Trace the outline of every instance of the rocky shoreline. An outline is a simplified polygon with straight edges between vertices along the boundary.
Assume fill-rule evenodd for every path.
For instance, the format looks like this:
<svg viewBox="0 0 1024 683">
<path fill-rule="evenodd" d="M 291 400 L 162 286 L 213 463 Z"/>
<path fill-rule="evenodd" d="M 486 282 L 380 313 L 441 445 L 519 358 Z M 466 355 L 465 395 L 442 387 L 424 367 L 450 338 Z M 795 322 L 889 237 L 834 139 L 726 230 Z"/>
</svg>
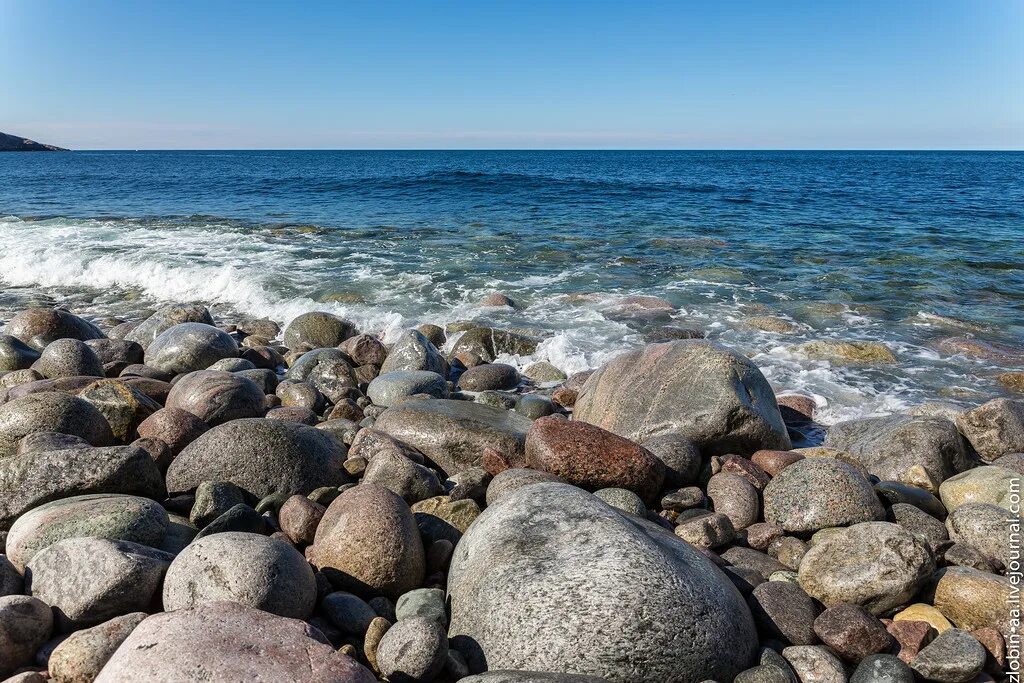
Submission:
<svg viewBox="0 0 1024 683">
<path fill-rule="evenodd" d="M 324 311 L 297 316 L 285 329 L 266 319 L 217 320 L 200 304 L 174 304 L 134 319 L 86 319 L 61 308 L 27 308 L 6 321 L 0 340 L 0 681 L 273 681 L 529 683 L 913 683 L 977 683 L 1007 679 L 1019 656 L 1020 477 L 1024 470 L 1024 401 L 998 398 L 968 409 L 929 403 L 903 414 L 820 426 L 812 398 L 775 393 L 751 359 L 686 333 L 621 355 L 599 368 L 569 376 L 545 361 L 519 370 L 496 359 L 531 353 L 537 342 L 522 330 L 423 324 L 389 344 Z M 821 343 L 803 351 L 887 363 L 884 345 Z M 485 305 L 514 305 L 496 293 Z"/>
</svg>

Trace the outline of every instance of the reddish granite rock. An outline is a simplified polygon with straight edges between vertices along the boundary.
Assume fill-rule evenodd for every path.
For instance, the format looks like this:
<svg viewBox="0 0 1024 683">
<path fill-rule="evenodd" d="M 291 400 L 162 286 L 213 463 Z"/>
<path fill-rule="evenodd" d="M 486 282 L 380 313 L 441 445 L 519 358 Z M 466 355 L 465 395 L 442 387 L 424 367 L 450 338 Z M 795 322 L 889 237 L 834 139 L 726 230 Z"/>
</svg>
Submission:
<svg viewBox="0 0 1024 683">
<path fill-rule="evenodd" d="M 993 627 L 985 627 L 971 632 L 972 636 L 985 648 L 987 655 L 986 670 L 994 675 L 998 675 L 1005 671 L 1007 662 L 1005 641 L 1001 633 Z"/>
<path fill-rule="evenodd" d="M 312 501 L 307 497 L 302 495 L 293 495 L 281 506 L 278 517 L 280 526 L 282 530 L 292 542 L 302 545 L 307 545 L 313 542 L 316 530 L 326 510 L 325 506 Z"/>
<path fill-rule="evenodd" d="M 179 408 L 192 413 L 212 426 L 236 419 L 262 416 L 265 411 L 265 401 L 263 392 L 254 382 L 235 373 L 207 370 L 202 370 L 187 374 L 175 383 L 167 399 L 167 407 Z"/>
<path fill-rule="evenodd" d="M 784 395 L 776 397 L 777 402 L 780 407 L 786 407 L 809 419 L 813 418 L 814 413 L 816 409 L 816 403 L 814 399 L 806 396 L 792 394 L 790 395 Z"/>
<path fill-rule="evenodd" d="M 551 397 L 552 401 L 561 406 L 568 408 L 573 407 L 578 396 L 578 392 L 565 386 L 562 386 L 553 391 Z"/>
<path fill-rule="evenodd" d="M 804 459 L 804 455 L 791 451 L 763 450 L 754 453 L 751 457 L 751 461 L 760 467 L 768 474 L 773 477 L 775 476 L 786 467 L 794 463 Z"/>
<path fill-rule="evenodd" d="M 176 455 L 188 445 L 208 430 L 209 426 L 200 418 L 183 409 L 171 407 L 166 407 L 155 412 L 139 424 L 137 431 L 141 438 L 153 438 L 161 440 L 168 445 L 172 453 Z"/>
<path fill-rule="evenodd" d="M 526 462 L 528 467 L 556 475 L 568 482 L 591 491 L 611 487 L 623 488 L 634 491 L 646 501 L 653 501 L 660 490 L 665 474 L 664 463 L 638 444 L 594 425 L 550 417 L 544 417 L 534 421 L 527 435 L 526 446 Z"/>
<path fill-rule="evenodd" d="M 893 621 L 886 625 L 886 630 L 897 641 L 899 649 L 896 655 L 905 663 L 910 664 L 917 655 L 934 637 L 932 625 L 925 621 L 902 620 Z"/>
<path fill-rule="evenodd" d="M 813 626 L 816 635 L 842 658 L 851 662 L 858 662 L 870 655 L 888 651 L 894 640 L 880 620 L 859 605 L 842 604 L 824 610 L 815 620 Z"/>
<path fill-rule="evenodd" d="M 726 457 L 722 467 L 723 471 L 736 474 L 742 476 L 752 485 L 760 491 L 769 483 L 771 476 L 761 466 L 749 459 L 731 455 Z"/>
</svg>

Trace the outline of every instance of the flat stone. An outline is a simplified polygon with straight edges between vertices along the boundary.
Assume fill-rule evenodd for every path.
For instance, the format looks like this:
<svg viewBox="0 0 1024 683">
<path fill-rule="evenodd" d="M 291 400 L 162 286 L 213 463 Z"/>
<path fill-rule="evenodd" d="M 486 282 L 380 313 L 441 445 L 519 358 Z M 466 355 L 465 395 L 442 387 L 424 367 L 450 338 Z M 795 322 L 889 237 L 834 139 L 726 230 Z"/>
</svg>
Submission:
<svg viewBox="0 0 1024 683">
<path fill-rule="evenodd" d="M 898 362 L 897 357 L 887 346 L 879 342 L 828 340 L 817 340 L 794 346 L 793 350 L 815 360 L 826 360 L 839 365 L 878 365 L 893 364 Z"/>
<path fill-rule="evenodd" d="M 934 607 L 930 605 L 922 603 L 915 603 L 893 615 L 893 621 L 922 621 L 926 622 L 940 634 L 953 626 L 940 611 Z"/>
<path fill-rule="evenodd" d="M 454 546 L 480 513 L 480 509 L 475 501 L 468 499 L 453 501 L 447 496 L 437 496 L 415 503 L 411 508 L 421 535 L 425 542 L 430 543 L 442 540 L 449 540 Z"/>
<path fill-rule="evenodd" d="M 278 616 L 231 602 L 221 602 L 150 616 L 137 627 L 114 654 L 98 676 L 95 683 L 161 683 L 169 680 L 200 681 L 211 683 L 230 683 L 238 681 L 317 681 L 321 683 L 376 683 L 373 674 L 348 656 L 337 652 L 316 629 L 301 621 Z"/>
</svg>

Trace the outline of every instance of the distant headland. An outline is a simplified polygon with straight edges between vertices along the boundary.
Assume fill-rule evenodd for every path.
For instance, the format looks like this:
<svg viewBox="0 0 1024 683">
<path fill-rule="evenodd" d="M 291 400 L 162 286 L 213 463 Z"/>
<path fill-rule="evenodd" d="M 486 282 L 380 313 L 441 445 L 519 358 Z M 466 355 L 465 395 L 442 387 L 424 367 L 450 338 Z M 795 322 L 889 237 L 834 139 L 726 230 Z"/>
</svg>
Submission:
<svg viewBox="0 0 1024 683">
<path fill-rule="evenodd" d="M 0 132 L 0 152 L 9 151 L 71 151 L 67 149 L 51 145 L 40 143 L 33 140 Z"/>
</svg>

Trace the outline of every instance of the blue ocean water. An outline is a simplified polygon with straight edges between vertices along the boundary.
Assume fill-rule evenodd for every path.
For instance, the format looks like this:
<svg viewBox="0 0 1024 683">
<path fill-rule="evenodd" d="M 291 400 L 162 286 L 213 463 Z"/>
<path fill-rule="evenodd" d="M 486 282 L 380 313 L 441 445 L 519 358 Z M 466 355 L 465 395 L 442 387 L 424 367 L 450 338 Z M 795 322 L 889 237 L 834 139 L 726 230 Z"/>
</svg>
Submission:
<svg viewBox="0 0 1024 683">
<path fill-rule="evenodd" d="M 202 300 L 224 315 L 257 314 L 285 321 L 306 310 L 327 309 L 352 317 L 367 330 L 393 334 L 404 325 L 474 319 L 505 327 L 526 328 L 545 340 L 534 357 L 509 359 L 522 364 L 545 358 L 568 371 L 583 370 L 654 337 L 663 325 L 692 327 L 753 357 L 776 388 L 816 395 L 825 421 L 897 410 L 932 399 L 971 403 L 1002 391 L 994 376 L 1003 370 L 1024 368 L 1009 351 L 993 358 L 951 353 L 948 336 L 1024 348 L 1024 153 L 928 152 L 488 152 L 229 151 L 223 152 L 92 152 L 0 155 L 0 318 L 33 301 L 58 302 L 88 314 L 136 315 L 166 300 Z M 899 363 L 882 366 L 847 366 L 809 357 L 793 347 L 815 339 L 880 340 L 896 353 Z M 636 294 L 662 297 L 674 311 L 621 311 L 621 297 Z M 521 310 L 480 307 L 480 298 L 497 289 L 521 302 Z M 763 317 L 782 319 L 787 331 L 764 331 Z"/>
</svg>

